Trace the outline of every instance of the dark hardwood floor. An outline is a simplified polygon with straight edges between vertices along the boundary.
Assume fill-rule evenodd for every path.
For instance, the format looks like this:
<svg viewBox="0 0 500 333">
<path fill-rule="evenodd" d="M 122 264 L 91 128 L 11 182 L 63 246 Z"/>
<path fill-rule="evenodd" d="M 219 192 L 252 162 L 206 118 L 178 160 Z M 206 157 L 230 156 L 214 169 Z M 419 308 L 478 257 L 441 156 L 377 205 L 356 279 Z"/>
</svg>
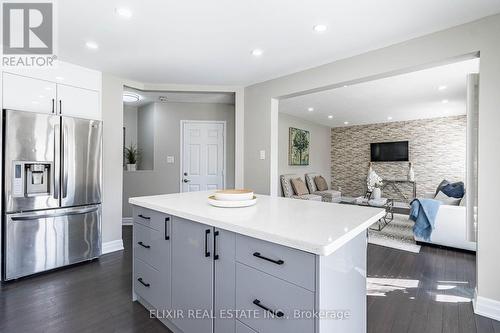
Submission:
<svg viewBox="0 0 500 333">
<path fill-rule="evenodd" d="M 0 333 L 60 332 L 169 332 L 158 320 L 149 318 L 149 312 L 140 305 L 131 301 L 131 227 L 124 227 L 123 232 L 125 251 L 105 255 L 96 261 L 5 284 L 0 287 Z M 370 245 L 368 255 L 369 294 L 374 296 L 368 296 L 368 332 L 378 333 L 427 332 L 500 333 L 500 323 L 473 314 L 470 300 L 475 282 L 475 255 L 438 248 L 422 247 L 421 254 L 416 254 Z"/>
</svg>

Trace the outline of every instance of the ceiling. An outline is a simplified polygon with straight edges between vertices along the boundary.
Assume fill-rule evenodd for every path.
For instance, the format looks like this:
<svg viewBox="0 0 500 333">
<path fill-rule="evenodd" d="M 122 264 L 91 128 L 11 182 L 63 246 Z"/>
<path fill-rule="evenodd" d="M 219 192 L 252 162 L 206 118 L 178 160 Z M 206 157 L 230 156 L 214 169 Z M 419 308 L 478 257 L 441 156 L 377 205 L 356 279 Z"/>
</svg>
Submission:
<svg viewBox="0 0 500 333">
<path fill-rule="evenodd" d="M 282 100 L 279 105 L 279 111 L 299 117 L 325 126 L 336 127 L 431 118 L 466 114 L 466 74 L 479 72 L 479 58 L 465 61 L 372 81 Z M 308 110 L 313 107 L 313 111 Z M 328 116 L 333 116 L 330 120 Z"/>
<path fill-rule="evenodd" d="M 124 87 L 124 92 L 131 92 L 138 95 L 141 99 L 137 102 L 125 102 L 124 105 L 139 107 L 154 102 L 160 103 L 165 102 L 160 100 L 160 97 L 165 98 L 167 102 L 196 103 L 207 103 L 230 104 L 234 105 L 235 100 L 234 97 L 234 93 L 212 92 L 176 92 L 154 91 L 143 91 L 127 87 Z"/>
<path fill-rule="evenodd" d="M 120 76 L 129 79 L 147 83 L 243 85 L 259 82 L 369 51 L 471 21 L 500 12 L 500 0 L 378 0 L 312 0 L 308 1 L 268 0 L 241 1 L 229 0 L 205 1 L 186 0 L 182 1 L 166 0 L 74 0 L 58 2 L 58 55 L 60 59 Z M 115 13 L 117 7 L 130 9 L 132 17 L 124 18 Z M 321 33 L 313 31 L 312 26 L 323 23 L 328 29 Z M 97 43 L 98 49 L 86 48 L 87 41 Z M 257 47 L 264 53 L 257 57 L 251 54 Z"/>
</svg>

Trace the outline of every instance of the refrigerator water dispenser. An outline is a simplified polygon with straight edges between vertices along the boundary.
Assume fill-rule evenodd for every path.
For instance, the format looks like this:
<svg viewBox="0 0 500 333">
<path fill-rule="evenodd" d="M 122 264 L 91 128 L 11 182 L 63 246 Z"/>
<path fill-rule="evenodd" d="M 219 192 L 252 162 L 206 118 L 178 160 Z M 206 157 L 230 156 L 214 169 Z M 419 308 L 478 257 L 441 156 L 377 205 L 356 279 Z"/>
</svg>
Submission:
<svg viewBox="0 0 500 333">
<path fill-rule="evenodd" d="M 13 185 L 12 188 L 14 197 L 28 197 L 42 195 L 50 195 L 51 190 L 50 179 L 50 174 L 52 166 L 52 162 L 36 162 L 14 161 Z"/>
</svg>

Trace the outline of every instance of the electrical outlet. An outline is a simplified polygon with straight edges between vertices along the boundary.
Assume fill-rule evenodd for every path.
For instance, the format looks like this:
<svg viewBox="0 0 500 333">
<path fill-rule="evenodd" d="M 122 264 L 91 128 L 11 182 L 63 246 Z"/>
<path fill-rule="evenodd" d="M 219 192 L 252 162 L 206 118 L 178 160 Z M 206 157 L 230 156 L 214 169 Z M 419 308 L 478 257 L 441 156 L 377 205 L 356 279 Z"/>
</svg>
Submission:
<svg viewBox="0 0 500 333">
<path fill-rule="evenodd" d="M 168 155 L 167 158 L 167 164 L 174 164 L 175 161 L 174 156 Z"/>
</svg>

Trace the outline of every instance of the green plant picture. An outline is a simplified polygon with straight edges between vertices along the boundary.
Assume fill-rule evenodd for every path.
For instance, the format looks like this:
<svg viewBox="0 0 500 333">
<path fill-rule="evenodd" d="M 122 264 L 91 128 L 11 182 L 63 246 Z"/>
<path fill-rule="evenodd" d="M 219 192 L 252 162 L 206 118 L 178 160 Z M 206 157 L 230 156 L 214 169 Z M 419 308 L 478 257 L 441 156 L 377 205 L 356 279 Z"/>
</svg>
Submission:
<svg viewBox="0 0 500 333">
<path fill-rule="evenodd" d="M 310 132 L 308 131 L 290 127 L 289 130 L 289 165 L 309 165 L 309 158 L 310 136 Z"/>
</svg>

